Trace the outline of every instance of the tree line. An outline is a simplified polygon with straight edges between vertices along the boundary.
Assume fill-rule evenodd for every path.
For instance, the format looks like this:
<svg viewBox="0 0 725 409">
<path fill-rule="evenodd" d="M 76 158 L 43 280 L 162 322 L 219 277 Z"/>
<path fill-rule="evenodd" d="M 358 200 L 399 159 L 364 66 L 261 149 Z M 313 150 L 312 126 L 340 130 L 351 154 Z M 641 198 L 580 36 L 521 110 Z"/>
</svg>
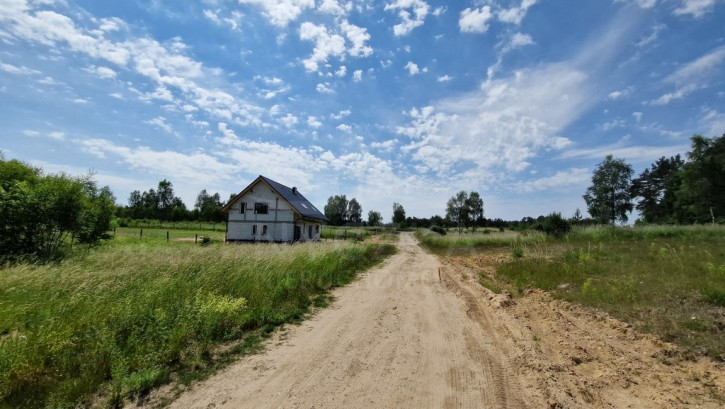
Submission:
<svg viewBox="0 0 725 409">
<path fill-rule="evenodd" d="M 669 158 L 661 157 L 637 177 L 633 178 L 634 172 L 632 166 L 621 159 L 608 155 L 594 170 L 591 185 L 583 196 L 591 216 L 600 223 L 609 224 L 628 222 L 628 214 L 635 209 L 641 213 L 641 222 L 656 224 L 674 224 L 719 223 L 725 222 L 725 135 L 711 139 L 696 135 L 691 138 L 691 151 L 687 153 L 687 160 L 683 160 L 679 154 Z"/>
<path fill-rule="evenodd" d="M 224 205 L 219 193 L 210 194 L 204 188 L 197 196 L 193 209 L 189 210 L 181 199 L 174 195 L 173 184 L 165 179 L 159 182 L 156 189 L 152 188 L 143 192 L 136 190 L 130 193 L 127 206 L 118 206 L 116 214 L 119 219 L 152 219 L 164 221 L 187 221 L 222 222 L 226 220 L 226 214 L 221 211 Z M 231 195 L 230 200 L 235 196 Z"/>
</svg>

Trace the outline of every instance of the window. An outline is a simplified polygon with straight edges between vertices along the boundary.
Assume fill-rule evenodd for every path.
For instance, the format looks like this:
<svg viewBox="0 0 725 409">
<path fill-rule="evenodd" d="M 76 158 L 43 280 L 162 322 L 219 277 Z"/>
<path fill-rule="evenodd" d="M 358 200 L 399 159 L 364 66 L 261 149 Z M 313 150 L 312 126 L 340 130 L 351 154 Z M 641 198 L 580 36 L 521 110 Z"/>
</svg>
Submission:
<svg viewBox="0 0 725 409">
<path fill-rule="evenodd" d="M 246 204 L 247 203 L 243 202 L 242 201 L 240 209 L 240 213 L 243 214 L 246 212 Z"/>
<path fill-rule="evenodd" d="M 268 214 L 268 204 L 266 203 L 255 203 L 255 207 L 254 212 L 256 214 Z"/>
<path fill-rule="evenodd" d="M 315 232 L 318 233 L 320 232 L 320 225 L 316 225 Z"/>
<path fill-rule="evenodd" d="M 312 231 L 313 233 L 313 227 L 311 226 L 310 225 L 308 230 L 309 232 L 308 237 L 311 238 L 312 238 L 313 234 Z"/>
<path fill-rule="evenodd" d="M 252 235 L 256 235 L 257 233 L 257 225 L 252 225 Z"/>
<path fill-rule="evenodd" d="M 267 225 L 263 225 L 262 231 L 262 235 L 266 235 L 267 233 Z"/>
</svg>

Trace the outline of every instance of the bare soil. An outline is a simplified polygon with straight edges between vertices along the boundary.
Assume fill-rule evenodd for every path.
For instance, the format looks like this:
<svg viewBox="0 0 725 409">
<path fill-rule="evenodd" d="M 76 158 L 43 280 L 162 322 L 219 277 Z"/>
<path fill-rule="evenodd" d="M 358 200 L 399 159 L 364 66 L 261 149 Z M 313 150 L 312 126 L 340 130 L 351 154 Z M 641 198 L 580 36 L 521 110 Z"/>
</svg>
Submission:
<svg viewBox="0 0 725 409">
<path fill-rule="evenodd" d="M 335 302 L 300 325 L 289 325 L 275 334 L 261 354 L 244 357 L 221 372 L 191 387 L 170 405 L 174 408 L 676 408 L 688 407 L 717 408 L 725 407 L 725 367 L 706 358 L 682 357 L 674 346 L 634 331 L 631 327 L 601 312 L 551 299 L 546 293 L 537 291 L 513 300 L 506 294 L 497 295 L 477 284 L 477 273 L 486 260 L 478 256 L 475 269 L 466 258 L 439 259 L 421 249 L 411 234 L 401 234 L 398 253 L 351 284 L 334 292 Z M 494 268 L 501 255 L 491 255 L 490 268 Z"/>
</svg>

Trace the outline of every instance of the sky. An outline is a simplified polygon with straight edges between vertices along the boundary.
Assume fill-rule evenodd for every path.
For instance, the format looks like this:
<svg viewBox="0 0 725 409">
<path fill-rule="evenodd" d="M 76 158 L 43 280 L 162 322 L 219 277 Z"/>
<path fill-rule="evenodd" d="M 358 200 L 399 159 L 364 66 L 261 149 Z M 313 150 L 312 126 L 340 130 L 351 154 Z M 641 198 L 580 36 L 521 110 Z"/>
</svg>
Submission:
<svg viewBox="0 0 725 409">
<path fill-rule="evenodd" d="M 144 0 L 106 1 L 0 0 L 0 149 L 6 159 L 18 159 L 44 169 L 45 173 L 93 174 L 97 183 L 110 186 L 119 204 L 127 204 L 130 192 L 154 189 L 163 178 L 172 182 L 175 193 L 191 208 L 202 188 L 225 199 L 262 175 L 299 190 L 321 210 L 330 196 L 344 194 L 361 202 L 364 220 L 371 209 L 390 221 L 393 201 L 402 204 L 409 217 L 445 216 L 446 201 L 460 190 L 479 192 L 484 201 L 484 217 L 514 220 L 557 212 L 568 218 L 579 208 L 586 216 L 585 192 L 596 166 L 610 153 L 632 165 L 637 175 L 662 156 L 686 155 L 692 134 L 714 137 L 725 134 L 725 0 L 464 0 L 452 2 L 431 0 Z"/>
</svg>

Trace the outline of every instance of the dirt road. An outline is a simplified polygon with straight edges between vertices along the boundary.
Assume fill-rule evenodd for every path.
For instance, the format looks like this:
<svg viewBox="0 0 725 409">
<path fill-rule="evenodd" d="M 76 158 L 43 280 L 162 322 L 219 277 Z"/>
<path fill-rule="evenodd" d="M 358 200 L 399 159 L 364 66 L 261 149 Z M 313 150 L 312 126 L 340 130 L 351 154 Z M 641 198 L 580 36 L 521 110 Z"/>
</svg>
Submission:
<svg viewBox="0 0 725 409">
<path fill-rule="evenodd" d="M 398 253 L 378 268 L 365 273 L 357 282 L 335 291 L 336 302 L 299 326 L 290 326 L 275 337 L 262 354 L 246 357 L 214 376 L 193 386 L 170 406 L 174 408 L 559 408 L 598 407 L 722 407 L 725 394 L 723 367 L 709 361 L 692 362 L 673 359 L 670 346 L 649 337 L 633 333 L 627 326 L 600 313 L 578 309 L 536 293 L 513 302 L 505 296 L 495 296 L 476 283 L 474 272 L 461 263 L 443 264 L 420 248 L 411 234 L 401 234 Z"/>
</svg>

